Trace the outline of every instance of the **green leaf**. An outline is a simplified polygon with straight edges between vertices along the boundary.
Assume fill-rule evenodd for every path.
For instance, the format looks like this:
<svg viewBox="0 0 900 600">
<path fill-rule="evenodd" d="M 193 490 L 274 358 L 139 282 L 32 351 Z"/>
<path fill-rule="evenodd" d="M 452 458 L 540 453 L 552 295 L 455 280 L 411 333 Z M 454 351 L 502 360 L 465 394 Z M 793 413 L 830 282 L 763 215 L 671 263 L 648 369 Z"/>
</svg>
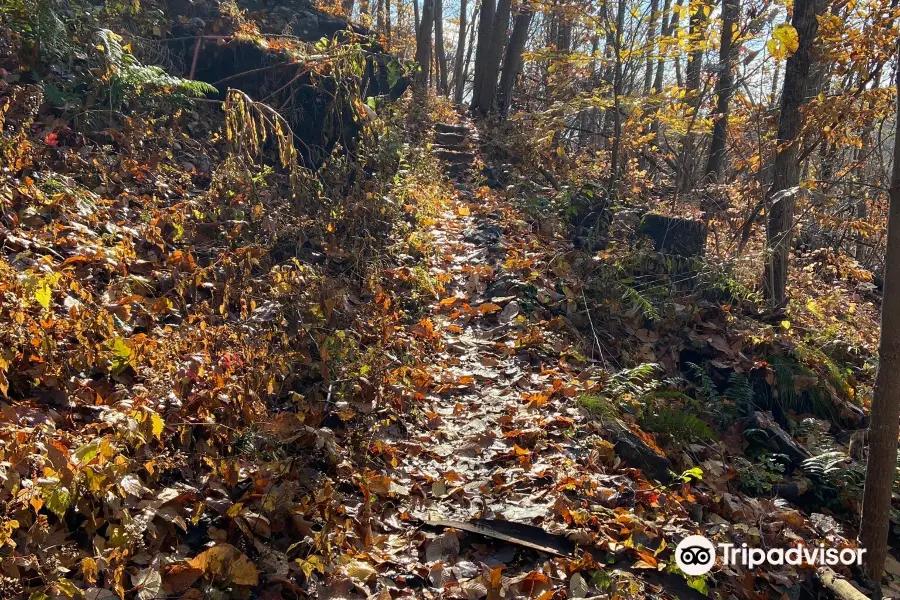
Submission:
<svg viewBox="0 0 900 600">
<path fill-rule="evenodd" d="M 93 441 L 83 445 L 76 449 L 74 455 L 76 462 L 80 465 L 88 463 L 92 460 L 99 454 L 100 446 L 100 440 L 93 440 Z"/>
<path fill-rule="evenodd" d="M 64 518 L 66 512 L 71 505 L 72 497 L 69 489 L 64 486 L 60 483 L 58 483 L 44 493 L 45 504 L 47 508 L 57 515 L 60 519 Z"/>
<path fill-rule="evenodd" d="M 680 475 L 680 479 L 687 483 L 693 480 L 703 480 L 703 470 L 699 467 L 694 467 L 685 471 Z"/>
<path fill-rule="evenodd" d="M 705 576 L 698 576 L 692 577 L 690 576 L 686 578 L 687 580 L 687 585 L 693 589 L 704 595 L 708 595 L 709 591 L 707 581 Z"/>
</svg>

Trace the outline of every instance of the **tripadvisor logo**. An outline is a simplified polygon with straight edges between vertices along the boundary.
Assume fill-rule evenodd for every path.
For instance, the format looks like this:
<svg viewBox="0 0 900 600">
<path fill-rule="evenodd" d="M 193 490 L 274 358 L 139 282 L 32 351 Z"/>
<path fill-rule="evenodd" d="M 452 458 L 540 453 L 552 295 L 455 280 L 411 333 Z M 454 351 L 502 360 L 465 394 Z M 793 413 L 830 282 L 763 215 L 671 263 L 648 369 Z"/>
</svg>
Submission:
<svg viewBox="0 0 900 600">
<path fill-rule="evenodd" d="M 723 565 L 742 565 L 752 569 L 763 564 L 778 566 L 789 565 L 793 566 L 808 565 L 818 566 L 861 565 L 866 550 L 861 548 L 826 548 L 824 544 L 817 546 L 809 546 L 799 545 L 788 548 L 774 548 L 767 551 L 760 548 L 752 548 L 745 543 L 739 546 L 731 543 L 718 544 L 718 549 L 721 553 Z M 675 552 L 676 565 L 688 576 L 699 576 L 708 573 L 715 564 L 717 546 L 703 536 L 694 535 L 684 538 L 677 546 Z"/>
</svg>

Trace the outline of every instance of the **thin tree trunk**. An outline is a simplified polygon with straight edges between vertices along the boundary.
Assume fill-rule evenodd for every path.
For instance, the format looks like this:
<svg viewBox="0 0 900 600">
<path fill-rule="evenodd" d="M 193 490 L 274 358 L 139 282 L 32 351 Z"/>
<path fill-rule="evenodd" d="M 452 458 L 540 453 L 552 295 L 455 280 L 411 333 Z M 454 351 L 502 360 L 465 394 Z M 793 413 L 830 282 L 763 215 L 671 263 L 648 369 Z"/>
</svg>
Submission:
<svg viewBox="0 0 900 600">
<path fill-rule="evenodd" d="M 386 0 L 377 0 L 375 5 L 376 21 L 377 31 L 382 34 L 384 34 L 386 30 L 384 15 L 385 12 L 384 7 Z"/>
<path fill-rule="evenodd" d="M 480 97 L 480 91 L 484 77 L 484 73 L 487 60 L 487 56 L 490 52 L 491 41 L 491 37 L 493 29 L 493 23 L 497 7 L 495 0 L 482 0 L 481 5 L 481 14 L 478 23 L 478 37 L 475 55 L 474 76 L 472 92 L 472 109 L 479 109 Z"/>
<path fill-rule="evenodd" d="M 881 317 L 881 334 L 879 348 L 879 363 L 870 415 L 869 446 L 859 539 L 860 546 L 868 551 L 865 556 L 866 570 L 873 582 L 879 586 L 888 550 L 887 546 L 889 529 L 893 481 L 897 463 L 898 423 L 900 416 L 900 143 L 895 142 L 891 182 L 889 194 L 890 199 L 884 274 L 884 290 Z M 896 139 L 900 141 L 900 97 L 898 97 L 895 124 L 897 131 Z M 900 90 L 900 69 L 897 69 L 897 85 Z M 900 58 L 900 40 L 896 51 Z"/>
<path fill-rule="evenodd" d="M 463 69 L 464 65 L 467 19 L 467 0 L 460 0 L 459 25 L 459 33 L 454 64 L 454 81 L 455 85 L 454 92 L 454 100 L 456 104 L 461 104 L 463 99 L 464 87 Z"/>
<path fill-rule="evenodd" d="M 473 13 L 473 17 L 472 22 L 469 27 L 469 34 L 468 47 L 466 55 L 465 64 L 463 69 L 462 78 L 458 83 L 458 93 L 460 97 L 460 104 L 464 100 L 465 92 L 465 88 L 470 70 L 473 53 L 476 44 L 475 37 L 477 29 L 476 24 L 478 21 L 480 5 L 476 5 L 475 11 Z M 474 87 L 473 94 L 474 96 Z"/>
<path fill-rule="evenodd" d="M 726 145 L 730 102 L 733 90 L 733 66 L 736 56 L 736 45 L 733 39 L 740 14 L 740 0 L 723 0 L 722 17 L 722 28 L 719 63 L 718 68 L 719 72 L 715 91 L 717 102 L 715 111 L 716 119 L 714 123 L 708 161 L 705 171 L 705 178 L 714 179 L 720 176 L 724 168 L 726 157 Z"/>
<path fill-rule="evenodd" d="M 432 53 L 432 29 L 434 22 L 434 12 L 435 2 L 441 0 L 425 0 L 422 8 L 421 23 L 417 36 L 416 53 L 415 58 L 420 68 L 418 84 L 423 92 L 427 89 L 428 81 L 428 77 L 431 65 Z"/>
<path fill-rule="evenodd" d="M 646 68 L 644 79 L 644 87 L 643 92 L 645 97 L 650 95 L 653 77 L 653 58 L 657 32 L 658 10 L 658 0 L 650 0 L 650 18 L 648 26 Z"/>
<path fill-rule="evenodd" d="M 702 43 L 708 19 L 708 10 L 712 8 L 703 0 L 689 0 L 689 40 L 692 49 L 689 56 L 686 72 L 686 95 L 692 108 L 687 118 L 694 122 L 702 101 L 700 88 L 702 71 L 702 62 L 703 56 Z M 690 130 L 686 135 L 683 143 L 682 154 L 679 167 L 680 191 L 687 192 L 692 188 L 693 182 L 696 158 L 695 153 L 695 134 Z"/>
<path fill-rule="evenodd" d="M 417 40 L 418 38 L 418 34 L 420 27 L 420 16 L 418 0 L 412 0 L 414 11 L 414 24 Z"/>
<path fill-rule="evenodd" d="M 523 62 L 522 55 L 527 40 L 529 29 L 533 15 L 533 9 L 524 4 L 515 19 L 504 59 L 498 93 L 498 105 L 501 117 L 505 117 L 508 112 L 516 79 L 522 67 Z"/>
<path fill-rule="evenodd" d="M 439 93 L 446 95 L 448 92 L 447 77 L 448 79 L 446 52 L 444 44 L 443 29 L 443 0 L 435 0 L 434 16 L 435 20 L 435 39 L 436 55 L 438 70 L 437 86 Z"/>
<path fill-rule="evenodd" d="M 610 179 L 608 189 L 610 199 L 616 200 L 616 185 L 618 180 L 619 164 L 619 157 L 621 145 L 622 130 L 620 98 L 622 89 L 622 37 L 626 8 L 626 0 L 618 0 L 614 48 L 615 56 L 615 67 L 613 91 L 614 97 L 613 117 L 614 121 L 614 139 L 611 154 Z"/>
<path fill-rule="evenodd" d="M 476 108 L 481 114 L 486 115 L 493 111 L 502 56 L 508 34 L 511 8 L 511 0 L 499 0 L 497 5 L 490 37 L 490 45 L 486 54 L 481 84 L 477 89 L 478 95 L 478 104 Z"/>
<path fill-rule="evenodd" d="M 768 219 L 767 239 L 769 256 L 765 271 L 765 294 L 773 310 L 779 311 L 787 305 L 788 262 L 794 214 L 795 195 L 792 189 L 798 186 L 800 177 L 799 145 L 798 140 L 802 127 L 802 107 L 806 100 L 812 61 L 811 51 L 818 28 L 818 16 L 824 11 L 825 0 L 796 0 L 791 24 L 798 32 L 799 45 L 795 53 L 788 58 L 785 68 L 777 142 L 777 149 L 773 172 L 773 182 L 767 193 Z"/>
<path fill-rule="evenodd" d="M 683 6 L 683 0 L 676 0 L 675 8 L 672 17 L 672 21 L 671 30 L 673 35 L 677 36 L 681 28 L 681 10 Z M 680 57 L 680 53 L 676 53 L 674 60 L 675 73 L 676 77 L 676 82 L 678 87 L 684 87 Z"/>
</svg>

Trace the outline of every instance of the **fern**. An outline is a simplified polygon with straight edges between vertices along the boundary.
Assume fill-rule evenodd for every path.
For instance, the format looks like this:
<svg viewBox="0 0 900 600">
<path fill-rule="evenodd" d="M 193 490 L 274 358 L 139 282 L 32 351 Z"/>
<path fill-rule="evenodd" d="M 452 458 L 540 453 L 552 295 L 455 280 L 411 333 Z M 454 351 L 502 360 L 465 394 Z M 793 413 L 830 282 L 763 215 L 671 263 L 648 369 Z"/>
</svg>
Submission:
<svg viewBox="0 0 900 600">
<path fill-rule="evenodd" d="M 113 105 L 149 95 L 162 94 L 173 99 L 185 99 L 189 97 L 202 97 L 208 94 L 214 94 L 219 91 L 208 83 L 180 78 L 169 74 L 157 66 L 141 64 L 131 53 L 126 51 L 122 44 L 122 37 L 106 29 L 101 29 L 98 33 L 107 62 L 107 79 L 110 85 L 110 101 Z"/>
<path fill-rule="evenodd" d="M 682 408 L 662 407 L 642 420 L 641 425 L 646 430 L 659 433 L 666 433 L 678 440 L 695 440 L 710 441 L 715 439 L 715 435 L 709 424 L 693 414 L 687 412 Z"/>
<path fill-rule="evenodd" d="M 637 397 L 645 395 L 657 389 L 661 382 L 653 377 L 664 370 L 658 363 L 643 363 L 632 368 L 622 370 L 613 375 L 606 384 L 603 395 L 610 398 L 617 398 L 628 393 Z"/>
<path fill-rule="evenodd" d="M 746 375 L 742 373 L 734 372 L 729 377 L 727 384 L 727 388 L 724 396 L 739 406 L 745 406 L 754 404 L 754 394 L 753 389 Z"/>
<path fill-rule="evenodd" d="M 633 287 L 622 282 L 621 284 L 623 291 L 622 298 L 629 306 L 628 312 L 642 317 L 650 321 L 655 322 L 661 318 L 659 311 L 653 303 L 642 293 Z"/>
<path fill-rule="evenodd" d="M 715 401 L 719 399 L 719 393 L 717 387 L 710 376 L 706 369 L 695 363 L 689 362 L 687 365 L 697 379 L 699 383 L 697 387 L 702 396 L 709 402 Z"/>
</svg>

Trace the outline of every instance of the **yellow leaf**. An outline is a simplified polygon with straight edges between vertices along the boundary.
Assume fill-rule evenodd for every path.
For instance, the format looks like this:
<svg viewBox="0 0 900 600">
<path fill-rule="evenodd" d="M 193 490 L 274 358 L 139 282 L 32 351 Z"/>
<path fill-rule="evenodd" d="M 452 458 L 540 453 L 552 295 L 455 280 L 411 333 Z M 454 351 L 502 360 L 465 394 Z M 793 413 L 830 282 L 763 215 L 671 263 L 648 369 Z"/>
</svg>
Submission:
<svg viewBox="0 0 900 600">
<path fill-rule="evenodd" d="M 460 216 L 468 216 L 471 214 L 470 210 L 467 206 L 463 206 L 461 205 L 457 207 L 457 211 Z"/>
<path fill-rule="evenodd" d="M 153 436 L 161 440 L 165 424 L 163 419 L 157 412 L 152 412 L 150 415 L 150 419 L 152 430 Z"/>
<path fill-rule="evenodd" d="M 799 39 L 797 30 L 790 23 L 783 23 L 776 26 L 773 31 L 771 39 L 767 43 L 767 48 L 772 55 L 777 58 L 783 58 L 791 56 L 799 48 Z"/>
<path fill-rule="evenodd" d="M 230 544 L 220 544 L 209 549 L 187 562 L 191 567 L 199 570 L 219 581 L 224 581 L 239 585 L 254 586 L 258 585 L 259 576 L 256 568 L 244 554 Z"/>
<path fill-rule="evenodd" d="M 84 577 L 87 582 L 92 584 L 97 581 L 98 573 L 98 567 L 93 558 L 86 557 L 81 560 L 81 570 Z"/>
<path fill-rule="evenodd" d="M 494 303 L 484 303 L 479 306 L 478 310 L 482 314 L 487 314 L 501 310 L 500 306 Z"/>
<path fill-rule="evenodd" d="M 325 565 L 321 556 L 313 555 L 306 559 L 297 559 L 296 561 L 307 578 L 309 578 L 313 571 L 317 571 L 321 573 L 325 573 Z"/>
</svg>

